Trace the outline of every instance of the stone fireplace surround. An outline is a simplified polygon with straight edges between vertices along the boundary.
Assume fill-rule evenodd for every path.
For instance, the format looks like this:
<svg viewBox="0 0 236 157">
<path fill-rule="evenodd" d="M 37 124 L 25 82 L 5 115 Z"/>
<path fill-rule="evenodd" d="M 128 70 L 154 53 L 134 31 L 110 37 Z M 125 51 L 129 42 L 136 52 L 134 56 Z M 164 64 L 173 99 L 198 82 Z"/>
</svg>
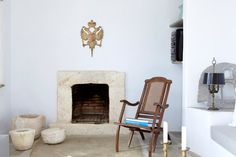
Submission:
<svg viewBox="0 0 236 157">
<path fill-rule="evenodd" d="M 79 135 L 84 134 L 88 135 L 88 134 L 92 135 L 103 134 L 115 134 L 117 126 L 112 123 L 118 121 L 119 116 L 122 105 L 120 102 L 120 100 L 125 98 L 125 73 L 121 72 L 111 71 L 59 71 L 57 75 L 58 87 L 58 93 L 57 100 L 58 98 L 57 113 L 57 122 L 49 124 L 49 127 L 57 127 L 66 129 L 67 135 Z M 87 84 L 89 83 L 104 84 L 108 84 L 109 88 L 109 97 L 110 101 L 109 106 L 109 123 L 103 124 L 71 124 L 72 116 L 72 94 L 71 87 L 76 84 Z"/>
</svg>

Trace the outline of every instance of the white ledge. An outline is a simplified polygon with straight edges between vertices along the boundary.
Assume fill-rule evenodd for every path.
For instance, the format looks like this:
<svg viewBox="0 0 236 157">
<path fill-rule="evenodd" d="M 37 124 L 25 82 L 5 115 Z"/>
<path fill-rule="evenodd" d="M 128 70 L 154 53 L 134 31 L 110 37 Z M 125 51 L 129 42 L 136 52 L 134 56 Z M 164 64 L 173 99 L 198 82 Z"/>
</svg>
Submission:
<svg viewBox="0 0 236 157">
<path fill-rule="evenodd" d="M 215 111 L 209 110 L 208 111 L 208 107 L 187 107 L 190 109 L 194 109 L 203 111 L 208 112 L 216 113 L 223 112 L 233 112 L 234 110 L 235 109 L 227 108 L 218 108 L 220 109 Z"/>
</svg>

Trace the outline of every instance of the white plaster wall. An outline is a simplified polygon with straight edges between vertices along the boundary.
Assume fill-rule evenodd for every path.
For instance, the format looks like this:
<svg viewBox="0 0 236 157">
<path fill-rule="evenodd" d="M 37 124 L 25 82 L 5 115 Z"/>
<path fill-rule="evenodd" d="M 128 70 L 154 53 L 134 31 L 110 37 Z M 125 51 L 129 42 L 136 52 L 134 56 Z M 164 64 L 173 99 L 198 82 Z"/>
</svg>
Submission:
<svg viewBox="0 0 236 157">
<path fill-rule="evenodd" d="M 192 113 L 186 113 L 188 107 L 201 106 L 201 105 L 197 103 L 197 98 L 198 82 L 202 71 L 211 64 L 212 58 L 216 57 L 217 62 L 223 62 L 236 63 L 235 43 L 236 29 L 236 22 L 235 18 L 233 18 L 236 13 L 236 0 L 216 0 L 185 0 L 184 5 L 185 12 L 184 15 L 184 53 L 183 76 L 183 122 L 191 131 L 191 137 L 195 136 L 198 137 L 205 132 L 201 132 L 202 127 L 198 129 L 194 129 L 199 120 L 202 115 L 200 114 L 197 116 L 191 116 Z M 219 146 L 210 145 L 214 151 L 212 151 L 210 155 L 206 155 L 206 157 L 215 156 L 220 156 L 220 151 Z M 188 138 L 188 143 L 195 145 L 204 144 L 200 142 L 193 139 L 195 138 Z M 195 152 L 199 154 L 205 156 L 199 152 Z M 210 150 L 208 150 L 208 154 Z"/>
<path fill-rule="evenodd" d="M 0 147 L 1 157 L 9 157 L 10 154 L 8 153 L 10 152 L 9 149 L 9 136 L 7 135 L 0 135 Z"/>
<path fill-rule="evenodd" d="M 0 89 L 0 134 L 4 134 L 7 133 L 10 127 L 10 107 L 10 49 L 9 40 L 10 42 L 9 35 L 9 28 L 10 22 L 9 18 L 10 8 L 10 1 L 3 1 L 5 2 L 0 1 L 0 84 L 5 84 L 5 87 L 1 88 Z"/>
<path fill-rule="evenodd" d="M 197 103 L 197 96 L 198 82 L 202 71 L 211 64 L 212 58 L 216 57 L 217 62 L 223 62 L 236 63 L 235 43 L 236 29 L 236 20 L 232 16 L 236 14 L 236 0 L 226 0 L 228 1 L 220 0 L 217 1 L 213 0 L 185 0 L 185 12 L 184 29 L 184 45 L 185 49 L 184 52 L 183 77 L 183 94 L 183 101 L 184 107 L 199 106 Z"/>
<path fill-rule="evenodd" d="M 9 156 L 9 140 L 8 131 L 10 128 L 10 113 L 11 115 L 10 108 L 10 57 L 9 33 L 9 29 L 10 23 L 9 24 L 10 15 L 9 17 L 10 9 L 10 1 L 3 1 L 5 2 L 0 1 L 0 84 L 5 84 L 5 87 L 1 88 L 0 89 L 0 156 L 7 157 Z"/>
<path fill-rule="evenodd" d="M 98 0 L 37 0 L 12 0 L 11 21 L 11 62 L 11 82 L 12 86 L 11 91 L 12 111 L 13 115 L 25 113 L 40 113 L 45 114 L 50 122 L 56 121 L 57 95 L 57 88 L 56 75 L 57 71 L 75 70 L 109 70 L 126 72 L 126 96 L 128 100 L 135 101 L 139 100 L 145 79 L 158 75 L 167 77 L 173 80 L 168 103 L 170 107 L 166 113 L 166 121 L 168 121 L 170 130 L 180 130 L 181 121 L 182 91 L 182 66 L 171 64 L 170 57 L 170 34 L 172 30 L 168 27 L 170 23 L 174 21 L 177 16 L 178 7 L 178 2 L 171 0 Z M 96 48 L 94 51 L 94 57 L 90 58 L 90 49 L 81 47 L 80 30 L 91 19 L 95 20 L 97 24 L 102 26 L 104 30 L 104 39 L 102 48 Z M 134 113 L 134 110 L 130 110 L 129 114 Z"/>
</svg>

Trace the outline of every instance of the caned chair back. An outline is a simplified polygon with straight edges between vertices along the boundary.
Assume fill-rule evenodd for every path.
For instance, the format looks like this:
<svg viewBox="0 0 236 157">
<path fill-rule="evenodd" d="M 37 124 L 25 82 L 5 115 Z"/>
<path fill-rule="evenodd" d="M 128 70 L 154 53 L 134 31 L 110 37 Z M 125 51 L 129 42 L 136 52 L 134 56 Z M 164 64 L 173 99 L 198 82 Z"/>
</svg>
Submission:
<svg viewBox="0 0 236 157">
<path fill-rule="evenodd" d="M 169 91 L 170 85 L 173 82 L 163 77 L 155 77 L 147 80 L 145 80 L 145 83 L 141 99 L 140 98 L 140 103 L 136 117 L 142 117 L 141 115 L 145 114 L 152 115 L 158 115 L 162 114 L 163 109 L 161 109 L 159 105 L 159 109 L 157 104 L 164 106 L 166 103 Z"/>
</svg>

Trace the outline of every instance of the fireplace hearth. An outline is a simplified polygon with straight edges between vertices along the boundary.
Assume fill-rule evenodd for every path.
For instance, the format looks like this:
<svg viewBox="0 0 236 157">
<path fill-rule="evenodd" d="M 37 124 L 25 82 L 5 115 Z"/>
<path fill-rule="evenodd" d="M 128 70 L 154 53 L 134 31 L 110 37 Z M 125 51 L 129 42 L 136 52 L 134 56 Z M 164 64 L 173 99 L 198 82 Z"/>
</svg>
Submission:
<svg viewBox="0 0 236 157">
<path fill-rule="evenodd" d="M 92 83 L 88 84 L 77 84 L 72 86 L 72 123 L 77 123 L 96 124 L 109 123 L 109 88 L 107 84 L 95 84 Z"/>
</svg>

